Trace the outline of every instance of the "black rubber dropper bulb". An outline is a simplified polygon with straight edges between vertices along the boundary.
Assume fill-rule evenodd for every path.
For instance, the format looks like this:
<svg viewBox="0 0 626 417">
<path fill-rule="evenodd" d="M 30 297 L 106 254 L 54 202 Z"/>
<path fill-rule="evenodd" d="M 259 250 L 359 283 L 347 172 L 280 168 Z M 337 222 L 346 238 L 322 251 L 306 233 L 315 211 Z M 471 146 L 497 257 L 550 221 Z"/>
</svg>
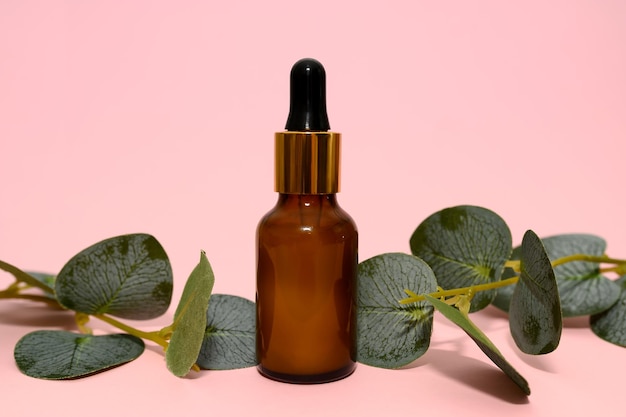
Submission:
<svg viewBox="0 0 626 417">
<path fill-rule="evenodd" d="M 288 131 L 326 131 L 330 130 L 326 106 L 326 79 L 325 70 L 321 63 L 314 59 L 308 58 L 297 61 L 292 68 L 290 78 L 290 110 L 285 129 Z"/>
</svg>

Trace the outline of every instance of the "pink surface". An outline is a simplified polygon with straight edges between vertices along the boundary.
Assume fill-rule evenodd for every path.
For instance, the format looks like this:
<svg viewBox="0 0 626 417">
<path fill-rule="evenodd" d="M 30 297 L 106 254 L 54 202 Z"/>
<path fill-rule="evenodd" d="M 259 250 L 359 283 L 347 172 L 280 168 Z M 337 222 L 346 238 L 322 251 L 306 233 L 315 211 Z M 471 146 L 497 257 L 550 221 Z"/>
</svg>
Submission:
<svg viewBox="0 0 626 417">
<path fill-rule="evenodd" d="M 626 3 L 619 1 L 464 1 L 310 2 L 106 1 L 0 1 L 0 186 L 0 258 L 25 269 L 57 272 L 74 253 L 104 238 L 131 232 L 150 232 L 166 247 L 175 273 L 175 301 L 204 248 L 216 272 L 215 292 L 254 298 L 254 234 L 257 221 L 273 204 L 273 132 L 283 128 L 287 113 L 289 67 L 298 59 L 310 55 L 326 65 L 331 127 L 344 135 L 341 203 L 360 226 L 360 259 L 391 251 L 408 251 L 408 238 L 418 223 L 432 212 L 455 204 L 475 204 L 493 209 L 510 224 L 516 244 L 529 227 L 541 236 L 573 232 L 595 233 L 607 239 L 610 255 L 625 258 L 624 198 L 626 118 Z M 527 401 L 463 333 L 437 317 L 431 350 L 407 370 L 390 371 L 361 366 L 351 378 L 323 386 L 289 386 L 265 380 L 254 369 L 202 373 L 186 380 L 170 376 L 157 349 L 152 348 L 130 365 L 80 381 L 50 382 L 23 377 L 15 367 L 12 352 L 15 342 L 30 330 L 71 326 L 71 319 L 29 304 L 0 302 L 0 391 L 5 415 L 68 415 L 67 407 L 97 407 L 91 416 L 137 411 L 143 414 L 223 411 L 222 415 L 326 415 L 404 412 L 423 415 L 532 415 L 605 413 L 612 416 L 623 391 L 626 351 L 595 338 L 582 320 L 568 320 L 560 348 L 549 356 L 531 357 L 518 353 L 509 336 L 506 319 L 492 308 L 473 316 L 510 361 L 528 380 L 533 392 Z M 171 320 L 170 316 L 140 325 L 155 328 Z M 0 274 L 0 288 L 11 282 L 7 274 Z"/>
</svg>

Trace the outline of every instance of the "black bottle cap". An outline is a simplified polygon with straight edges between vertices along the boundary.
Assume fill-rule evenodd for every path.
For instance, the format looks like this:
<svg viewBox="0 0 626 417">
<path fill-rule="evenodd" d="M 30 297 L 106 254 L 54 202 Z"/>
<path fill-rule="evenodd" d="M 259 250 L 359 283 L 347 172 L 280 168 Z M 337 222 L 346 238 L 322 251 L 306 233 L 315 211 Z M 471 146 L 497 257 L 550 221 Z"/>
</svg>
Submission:
<svg viewBox="0 0 626 417">
<path fill-rule="evenodd" d="M 288 131 L 326 131 L 330 130 L 326 106 L 326 83 L 325 70 L 321 63 L 316 60 L 309 58 L 298 60 L 291 69 L 290 88 L 290 110 L 285 129 Z"/>
</svg>

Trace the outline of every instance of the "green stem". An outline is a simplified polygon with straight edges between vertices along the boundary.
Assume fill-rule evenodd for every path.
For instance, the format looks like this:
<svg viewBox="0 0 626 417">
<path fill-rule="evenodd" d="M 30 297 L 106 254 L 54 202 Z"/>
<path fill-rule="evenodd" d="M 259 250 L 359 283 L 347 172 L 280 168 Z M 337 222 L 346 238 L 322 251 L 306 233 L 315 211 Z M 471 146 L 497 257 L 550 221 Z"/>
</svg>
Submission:
<svg viewBox="0 0 626 417">
<path fill-rule="evenodd" d="M 28 284 L 31 286 L 39 288 L 44 291 L 50 294 L 54 294 L 54 290 L 38 280 L 34 277 L 27 273 L 12 265 L 0 260 L 0 269 L 1 269 L 13 275 L 17 280 Z"/>
<path fill-rule="evenodd" d="M 510 268 L 514 270 L 516 272 L 520 272 L 521 262 L 520 260 L 507 260 L 505 263 L 505 268 Z"/>
<path fill-rule="evenodd" d="M 62 308 L 58 301 L 52 298 L 40 295 L 30 294 L 24 294 L 16 293 L 13 291 L 0 291 L 0 299 L 23 299 L 33 301 L 42 302 L 46 303 L 52 307 L 58 308 Z"/>
<path fill-rule="evenodd" d="M 75 321 L 80 332 L 86 334 L 92 334 L 93 332 L 91 328 L 87 326 L 88 321 L 89 323 L 90 317 L 88 314 L 84 313 L 76 312 L 75 315 Z"/>
<path fill-rule="evenodd" d="M 174 330 L 174 324 L 169 325 L 163 328 L 157 332 L 159 336 L 166 340 L 170 340 L 172 334 Z"/>
<path fill-rule="evenodd" d="M 598 263 L 604 263 L 620 265 L 626 265 L 626 260 L 613 258 L 604 255 L 596 256 L 598 255 L 578 254 L 572 254 L 574 255 L 565 256 L 561 258 L 557 259 L 552 262 L 552 266 L 554 267 L 570 262 L 578 261 L 582 261 Z M 505 262 L 505 266 L 514 270 L 518 272 L 520 271 L 520 260 L 509 260 Z"/>
<path fill-rule="evenodd" d="M 142 331 L 119 321 L 109 316 L 102 314 L 98 314 L 93 316 L 109 324 L 130 334 L 138 337 L 144 339 L 152 341 L 156 343 L 164 348 L 164 351 L 168 346 L 168 342 L 160 335 L 160 331 L 152 332 L 148 332 Z"/>
<path fill-rule="evenodd" d="M 513 277 L 504 280 L 468 287 L 437 291 L 428 295 L 434 298 L 442 298 L 467 294 L 470 290 L 474 292 L 485 291 L 494 289 L 518 283 L 519 277 Z M 425 296 L 416 294 L 407 291 L 407 293 L 411 295 L 410 297 L 399 301 L 402 304 L 408 304 L 425 300 Z"/>
<path fill-rule="evenodd" d="M 605 263 L 621 265 L 622 264 L 626 264 L 626 260 L 622 260 L 614 258 L 611 258 L 605 255 L 599 256 L 590 255 L 584 254 L 575 254 L 560 258 L 552 262 L 552 266 L 555 267 L 565 263 L 576 261 L 584 261 L 598 263 Z"/>
<path fill-rule="evenodd" d="M 599 271 L 602 274 L 613 272 L 617 273 L 618 275 L 622 275 L 624 274 L 626 270 L 625 265 L 626 267 L 626 264 L 622 265 L 620 265 L 609 267 L 604 268 L 600 268 Z"/>
</svg>

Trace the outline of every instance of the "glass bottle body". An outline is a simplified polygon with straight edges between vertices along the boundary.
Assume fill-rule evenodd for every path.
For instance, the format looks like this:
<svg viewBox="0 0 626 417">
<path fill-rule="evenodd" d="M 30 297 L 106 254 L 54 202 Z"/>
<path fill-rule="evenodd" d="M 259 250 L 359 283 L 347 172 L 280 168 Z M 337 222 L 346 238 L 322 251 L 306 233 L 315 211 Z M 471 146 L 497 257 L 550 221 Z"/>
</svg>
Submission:
<svg viewBox="0 0 626 417">
<path fill-rule="evenodd" d="M 355 346 L 356 316 L 355 303 L 358 236 L 355 224 L 348 214 L 338 206 L 335 194 L 308 195 L 296 194 L 279 194 L 278 204 L 260 221 L 257 231 L 257 353 L 259 371 L 267 377 L 285 382 L 300 383 L 317 383 L 333 381 L 350 375 L 355 367 Z"/>
</svg>

